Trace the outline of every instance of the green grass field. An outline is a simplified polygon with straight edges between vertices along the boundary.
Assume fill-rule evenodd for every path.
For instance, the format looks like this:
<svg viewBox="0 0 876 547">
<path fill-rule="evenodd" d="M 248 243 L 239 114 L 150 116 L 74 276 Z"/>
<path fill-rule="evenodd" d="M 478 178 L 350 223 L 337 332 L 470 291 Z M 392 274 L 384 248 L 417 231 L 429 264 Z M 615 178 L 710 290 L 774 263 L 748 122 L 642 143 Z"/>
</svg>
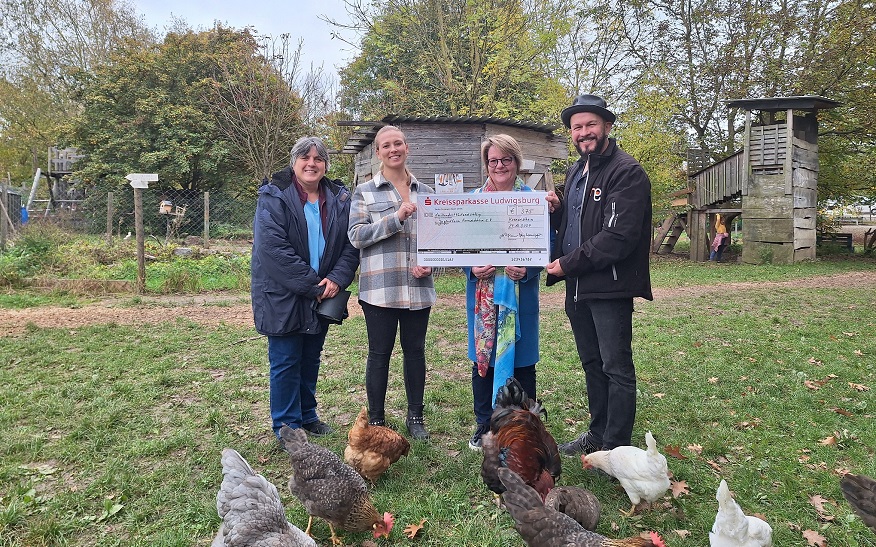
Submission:
<svg viewBox="0 0 876 547">
<path fill-rule="evenodd" d="M 652 430 L 660 447 L 676 447 L 679 457 L 668 457 L 670 471 L 688 490 L 676 499 L 669 496 L 655 510 L 628 518 L 618 512 L 630 504 L 615 482 L 582 469 L 578 458 L 566 458 L 560 483 L 591 488 L 604 506 L 598 532 L 615 538 L 657 529 L 672 547 L 706 546 L 717 508 L 714 492 L 723 477 L 746 512 L 762 514 L 774 528 L 774 546 L 805 546 L 804 531 L 818 532 L 830 546 L 876 546 L 876 536 L 853 515 L 839 492 L 839 474 L 848 470 L 876 477 L 874 420 L 876 287 L 840 281 L 825 285 L 805 281 L 811 277 L 873 270 L 873 261 L 819 262 L 786 267 L 700 264 L 670 260 L 654 264 L 654 290 L 709 286 L 713 289 L 670 292 L 654 301 L 637 303 L 634 318 L 634 355 L 640 380 L 634 443 L 644 447 L 644 432 Z M 303 529 L 308 520 L 301 504 L 287 492 L 289 462 L 276 448 L 269 430 L 266 342 L 249 327 L 210 327 L 179 320 L 130 326 L 111 322 L 71 329 L 28 327 L 23 333 L 0 338 L 0 545 L 173 546 L 208 545 L 219 525 L 214 499 L 221 480 L 220 450 L 232 446 L 280 489 L 290 521 Z M 479 479 L 480 456 L 466 447 L 473 425 L 464 308 L 460 306 L 461 278 L 449 274 L 439 277 L 440 301 L 433 311 L 428 338 L 427 421 L 432 441 L 414 443 L 410 454 L 392 467 L 372 489 L 378 510 L 394 512 L 397 525 L 389 539 L 376 540 L 376 545 L 483 546 L 523 546 L 509 518 Z M 548 428 L 561 443 L 582 431 L 588 421 L 583 377 L 556 287 L 544 290 L 538 393 L 549 413 Z M 365 399 L 363 379 L 367 351 L 364 320 L 356 316 L 329 331 L 318 390 L 321 417 L 340 431 L 318 442 L 342 454 L 347 430 Z M 402 426 L 405 406 L 399 355 L 393 357 L 387 406 L 390 421 Z M 0 297 L 1 306 L 88 305 L 88 301 L 65 295 L 38 297 L 17 292 Z M 370 545 L 370 534 L 341 533 L 346 545 Z M 313 528 L 319 545 L 328 545 L 329 529 L 322 521 Z M 403 527 L 427 519 L 415 540 L 404 537 Z"/>
</svg>

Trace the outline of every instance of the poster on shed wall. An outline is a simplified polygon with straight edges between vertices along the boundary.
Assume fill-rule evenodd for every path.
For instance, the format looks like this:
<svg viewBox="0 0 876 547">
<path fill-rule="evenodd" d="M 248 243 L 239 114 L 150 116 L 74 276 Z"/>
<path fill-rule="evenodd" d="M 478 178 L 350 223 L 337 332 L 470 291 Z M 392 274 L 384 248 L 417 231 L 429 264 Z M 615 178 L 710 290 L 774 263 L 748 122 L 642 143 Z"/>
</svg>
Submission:
<svg viewBox="0 0 876 547">
<path fill-rule="evenodd" d="M 464 193 L 463 182 L 463 174 L 435 174 L 435 190 L 437 194 Z"/>
</svg>

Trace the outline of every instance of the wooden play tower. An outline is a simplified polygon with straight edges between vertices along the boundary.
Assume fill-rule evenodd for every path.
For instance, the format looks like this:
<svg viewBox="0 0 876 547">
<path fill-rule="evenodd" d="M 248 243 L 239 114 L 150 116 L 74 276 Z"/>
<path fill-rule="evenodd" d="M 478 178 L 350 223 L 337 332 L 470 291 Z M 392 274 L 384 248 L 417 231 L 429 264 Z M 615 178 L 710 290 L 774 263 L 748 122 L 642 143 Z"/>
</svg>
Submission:
<svg viewBox="0 0 876 547">
<path fill-rule="evenodd" d="M 746 118 L 743 149 L 735 154 L 690 175 L 687 192 L 688 212 L 668 219 L 658 232 L 654 247 L 655 252 L 671 249 L 681 230 L 686 229 L 691 240 L 690 257 L 696 261 L 708 261 L 710 240 L 714 235 L 714 214 L 721 213 L 728 226 L 737 215 L 742 218 L 742 261 L 748 263 L 768 262 L 786 264 L 815 258 L 816 236 L 817 180 L 819 169 L 817 111 L 837 107 L 841 103 L 819 96 L 788 97 L 730 100 L 727 106 L 746 110 Z"/>
</svg>

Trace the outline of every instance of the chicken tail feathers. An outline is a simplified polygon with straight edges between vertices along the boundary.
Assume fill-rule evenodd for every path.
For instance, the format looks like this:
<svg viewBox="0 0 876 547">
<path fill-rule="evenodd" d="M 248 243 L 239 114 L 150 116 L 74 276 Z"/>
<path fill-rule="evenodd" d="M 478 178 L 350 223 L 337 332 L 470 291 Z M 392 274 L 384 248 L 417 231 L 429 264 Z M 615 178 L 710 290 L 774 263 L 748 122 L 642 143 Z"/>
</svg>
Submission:
<svg viewBox="0 0 876 547">
<path fill-rule="evenodd" d="M 876 532 L 876 480 L 862 475 L 847 474 L 842 477 L 840 485 L 843 495 L 855 512 L 867 526 Z"/>
<path fill-rule="evenodd" d="M 506 382 L 498 391 L 496 398 L 496 407 L 511 407 L 528 408 L 528 402 L 529 398 L 522 387 L 518 380 L 512 376 Z"/>
</svg>

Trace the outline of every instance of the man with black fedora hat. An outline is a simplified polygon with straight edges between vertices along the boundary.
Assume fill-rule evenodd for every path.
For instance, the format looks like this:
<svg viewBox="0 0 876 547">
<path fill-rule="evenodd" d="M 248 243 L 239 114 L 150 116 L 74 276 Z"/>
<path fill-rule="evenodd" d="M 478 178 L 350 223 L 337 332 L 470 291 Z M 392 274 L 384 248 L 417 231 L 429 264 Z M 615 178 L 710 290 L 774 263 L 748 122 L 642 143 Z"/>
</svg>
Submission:
<svg viewBox="0 0 876 547">
<path fill-rule="evenodd" d="M 630 444 L 636 409 L 636 380 L 631 348 L 633 300 L 636 296 L 652 300 L 649 264 L 652 213 L 650 180 L 641 165 L 608 136 L 616 117 L 602 97 L 582 93 L 561 114 L 562 123 L 571 130 L 571 140 L 581 157 L 566 172 L 564 198 L 550 192 L 548 196 L 552 228 L 558 230 L 551 261 L 546 269 L 548 286 L 566 279 L 565 307 L 585 375 L 590 419 L 588 430 L 572 441 L 559 445 L 560 453 L 576 455 Z"/>
</svg>

